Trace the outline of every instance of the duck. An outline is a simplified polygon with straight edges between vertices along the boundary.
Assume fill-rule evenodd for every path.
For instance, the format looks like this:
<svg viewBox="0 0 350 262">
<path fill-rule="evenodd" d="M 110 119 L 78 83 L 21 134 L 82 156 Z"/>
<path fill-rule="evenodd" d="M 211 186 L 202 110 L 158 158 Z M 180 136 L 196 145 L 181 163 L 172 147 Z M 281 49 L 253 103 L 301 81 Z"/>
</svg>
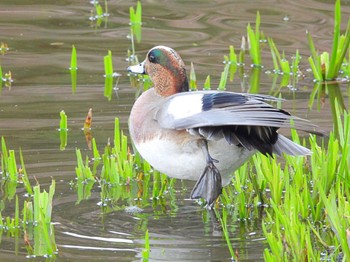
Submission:
<svg viewBox="0 0 350 262">
<path fill-rule="evenodd" d="M 172 48 L 162 45 L 153 47 L 149 50 L 144 61 L 138 64 L 129 66 L 126 70 L 132 74 L 147 74 L 153 83 L 153 87 L 142 93 L 136 100 L 131 110 L 129 120 L 129 133 L 135 147 L 142 157 L 155 169 L 173 178 L 192 180 L 196 181 L 191 193 L 191 199 L 203 198 L 210 209 L 222 192 L 222 188 L 230 183 L 235 170 L 245 163 L 252 155 L 259 152 L 271 158 L 274 154 L 281 156 L 283 153 L 294 156 L 306 156 L 312 154 L 309 149 L 292 141 L 277 132 L 282 127 L 293 128 L 316 134 L 322 135 L 317 126 L 304 119 L 293 116 L 284 110 L 273 107 L 270 103 L 280 99 L 268 95 L 230 92 L 213 90 L 205 91 L 190 91 L 184 62 L 178 53 Z"/>
</svg>

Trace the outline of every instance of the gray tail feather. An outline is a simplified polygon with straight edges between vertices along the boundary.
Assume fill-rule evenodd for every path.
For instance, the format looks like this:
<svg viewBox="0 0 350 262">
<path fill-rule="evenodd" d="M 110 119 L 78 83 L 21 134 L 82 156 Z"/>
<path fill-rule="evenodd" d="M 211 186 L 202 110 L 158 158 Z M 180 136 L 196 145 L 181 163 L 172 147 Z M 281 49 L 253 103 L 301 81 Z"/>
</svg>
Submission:
<svg viewBox="0 0 350 262">
<path fill-rule="evenodd" d="M 280 134 L 278 134 L 278 138 L 276 143 L 274 144 L 273 148 L 273 152 L 278 155 L 280 155 L 283 153 L 294 156 L 301 155 L 311 155 L 312 151 L 310 150 L 309 149 L 297 144 L 289 139 Z"/>
</svg>

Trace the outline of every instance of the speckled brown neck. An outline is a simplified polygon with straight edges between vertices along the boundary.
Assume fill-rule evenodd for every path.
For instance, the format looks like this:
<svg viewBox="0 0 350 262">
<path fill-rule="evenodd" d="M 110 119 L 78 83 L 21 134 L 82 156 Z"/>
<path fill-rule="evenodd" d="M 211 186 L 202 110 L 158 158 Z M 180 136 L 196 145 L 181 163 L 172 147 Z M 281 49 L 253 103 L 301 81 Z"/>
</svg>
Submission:
<svg viewBox="0 0 350 262">
<path fill-rule="evenodd" d="M 186 70 L 183 68 L 174 68 L 163 67 L 159 65 L 148 69 L 148 73 L 153 81 L 156 93 L 161 96 L 166 97 L 180 92 L 184 92 L 188 91 L 188 82 L 186 74 Z"/>
</svg>

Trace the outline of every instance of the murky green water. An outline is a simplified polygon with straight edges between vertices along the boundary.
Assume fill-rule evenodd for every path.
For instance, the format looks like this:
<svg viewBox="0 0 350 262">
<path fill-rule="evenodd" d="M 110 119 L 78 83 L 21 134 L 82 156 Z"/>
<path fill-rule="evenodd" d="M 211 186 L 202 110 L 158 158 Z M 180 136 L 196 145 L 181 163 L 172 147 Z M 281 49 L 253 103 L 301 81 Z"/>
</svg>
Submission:
<svg viewBox="0 0 350 262">
<path fill-rule="evenodd" d="M 59 250 L 58 261 L 140 261 L 145 230 L 149 229 L 152 261 L 229 261 L 230 255 L 224 239 L 219 231 L 215 231 L 209 219 L 202 219 L 208 215 L 199 205 L 188 199 L 192 182 L 176 183 L 175 203 L 167 203 L 164 209 L 158 207 L 153 209 L 151 203 L 138 215 L 121 209 L 104 215 L 97 204 L 100 200 L 100 190 L 96 185 L 90 198 L 77 204 L 77 193 L 69 184 L 75 177 L 76 156 L 75 149 L 80 148 L 84 155 L 92 155 L 86 143 L 82 128 L 87 111 L 93 108 L 93 125 L 92 134 L 101 150 L 109 139 L 113 139 L 114 118 L 119 116 L 123 130 L 127 130 L 127 119 L 137 91 L 131 89 L 126 70 L 127 51 L 130 47 L 129 32 L 129 7 L 137 5 L 135 1 L 108 1 L 109 19 L 98 27 L 89 20 L 93 6 L 87 1 L 24 1 L 2 0 L 0 4 L 0 41 L 8 44 L 11 51 L 0 57 L 3 74 L 11 70 L 14 81 L 10 89 L 3 86 L 0 96 L 0 136 L 5 136 L 8 148 L 17 150 L 22 149 L 28 174 L 33 182 L 35 178 L 45 187 L 50 184 L 53 176 L 57 183 L 53 212 L 56 242 Z M 254 23 L 256 11 L 260 11 L 262 21 L 261 29 L 267 36 L 272 37 L 280 50 L 284 49 L 289 58 L 298 49 L 303 57 L 302 68 L 306 75 L 293 89 L 281 88 L 282 96 L 291 100 L 282 103 L 284 108 L 301 117 L 307 118 L 329 131 L 332 125 L 329 99 L 326 95 L 319 109 L 308 110 L 308 102 L 313 86 L 311 74 L 307 72 L 309 51 L 305 31 L 310 31 L 319 50 L 330 50 L 333 28 L 333 1 L 143 1 L 143 21 L 142 42 L 135 47 L 141 60 L 149 48 L 159 44 L 171 46 L 180 53 L 188 68 L 192 61 L 196 70 L 198 82 L 201 86 L 209 73 L 212 78 L 212 87 L 218 84 L 223 67 L 223 55 L 228 55 L 228 45 L 234 45 L 238 50 L 248 22 Z M 232 247 L 238 252 L 240 261 L 260 261 L 266 244 L 261 231 L 261 220 L 240 222 L 233 221 L 230 228 Z M 103 95 L 104 75 L 103 56 L 112 51 L 115 70 L 122 74 L 118 86 L 118 91 L 109 102 Z M 3 234 L 0 240 L 0 261 L 26 260 L 26 250 L 22 237 L 16 239 Z M 72 95 L 68 68 L 70 63 L 71 47 L 74 43 L 78 54 L 78 85 L 76 93 Z M 61 152 L 58 130 L 60 110 L 67 112 L 69 125 L 68 142 L 65 150 Z M 249 78 L 237 78 L 229 85 L 229 89 L 239 92 L 249 90 Z M 271 75 L 263 73 L 260 80 L 262 93 L 269 93 L 273 80 Z M 350 1 L 342 1 L 343 30 L 350 13 Z M 265 46 L 262 55 L 266 71 L 272 68 L 269 48 Z M 13 201 L 6 204 L 3 215 L 13 215 Z M 347 105 L 349 85 L 343 83 L 340 87 Z M 249 65 L 244 72 L 249 76 Z M 280 80 L 276 80 L 278 89 Z"/>
</svg>

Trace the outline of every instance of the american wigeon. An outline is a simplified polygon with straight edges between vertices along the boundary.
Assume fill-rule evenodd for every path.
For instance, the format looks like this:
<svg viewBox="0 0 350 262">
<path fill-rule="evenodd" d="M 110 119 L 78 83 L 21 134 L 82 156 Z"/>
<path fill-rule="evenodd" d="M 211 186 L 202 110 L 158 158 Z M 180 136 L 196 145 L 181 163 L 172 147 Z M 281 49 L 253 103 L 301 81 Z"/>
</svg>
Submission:
<svg viewBox="0 0 350 262">
<path fill-rule="evenodd" d="M 132 108 L 129 121 L 130 134 L 134 144 L 141 155 L 147 161 L 156 169 L 171 177 L 182 179 L 196 180 L 197 182 L 192 191 L 191 198 L 204 198 L 210 207 L 222 192 L 222 187 L 229 183 L 233 171 L 237 169 L 257 151 L 270 156 L 274 153 L 278 155 L 285 153 L 291 155 L 310 155 L 310 150 L 293 142 L 276 131 L 281 127 L 290 127 L 290 119 L 294 122 L 294 128 L 314 133 L 318 133 L 314 125 L 305 120 L 292 116 L 285 111 L 273 107 L 266 101 L 275 101 L 279 100 L 270 96 L 217 91 L 199 91 L 189 92 L 188 81 L 183 61 L 176 51 L 168 47 L 162 46 L 156 46 L 149 51 L 144 62 L 128 68 L 128 72 L 143 74 L 148 74 L 153 82 L 154 87 L 144 92 L 136 101 Z"/>
</svg>

